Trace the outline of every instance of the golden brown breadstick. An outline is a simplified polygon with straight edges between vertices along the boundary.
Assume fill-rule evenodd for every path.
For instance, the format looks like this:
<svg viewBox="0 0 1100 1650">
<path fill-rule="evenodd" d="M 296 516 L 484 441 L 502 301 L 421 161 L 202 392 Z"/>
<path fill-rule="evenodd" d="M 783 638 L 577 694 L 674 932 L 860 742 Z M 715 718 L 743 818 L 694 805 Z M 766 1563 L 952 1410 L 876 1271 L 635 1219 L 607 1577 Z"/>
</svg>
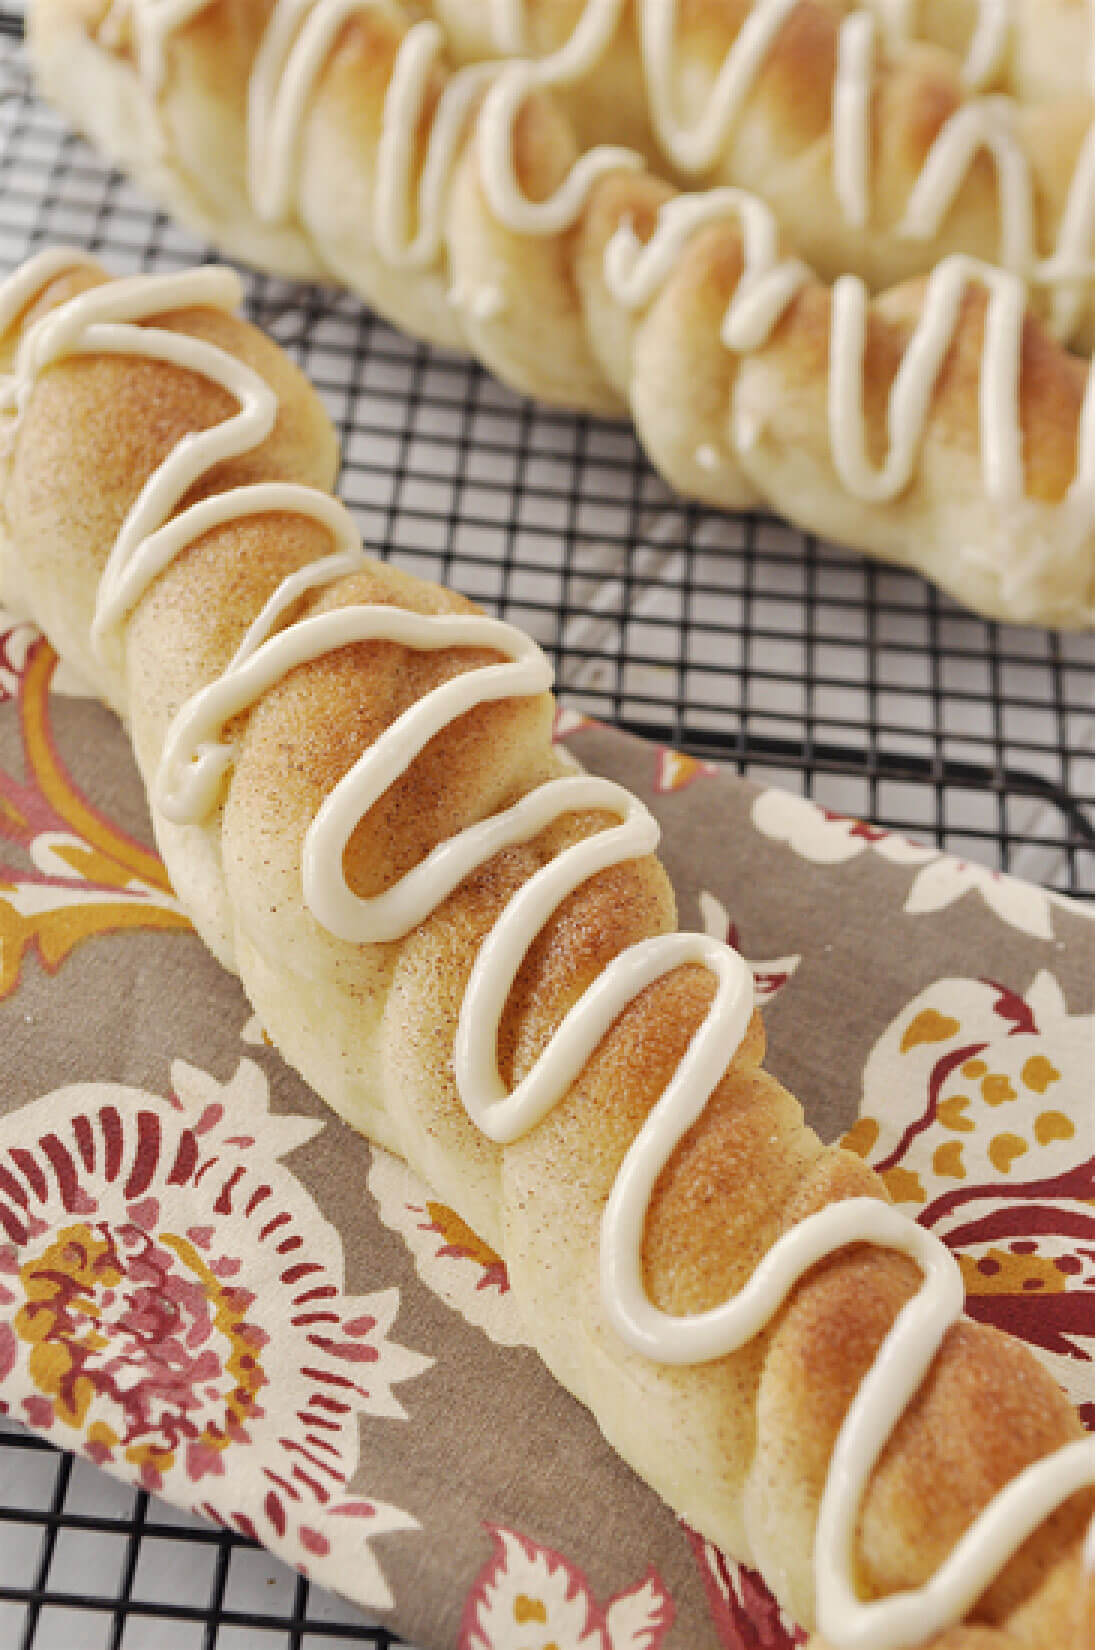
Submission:
<svg viewBox="0 0 1100 1650">
<path fill-rule="evenodd" d="M 464 346 L 516 388 L 557 403 L 611 413 L 629 405 L 645 448 L 664 475 L 685 493 L 725 507 L 768 506 L 798 525 L 921 570 L 963 602 L 993 617 L 1080 628 L 1092 610 L 1091 396 L 1086 366 L 1057 345 L 1028 311 L 1019 278 L 958 256 L 874 299 L 849 275 L 827 290 L 786 248 L 773 214 L 759 199 L 727 187 L 681 196 L 616 151 L 579 153 L 571 126 L 547 92 L 531 93 L 513 118 L 491 65 L 446 71 L 436 23 L 411 21 L 395 4 L 281 0 L 216 0 L 173 32 L 137 36 L 138 64 L 162 89 L 154 106 L 132 61 L 102 47 L 98 11 L 75 15 L 74 0 L 37 0 L 35 48 L 45 86 L 115 154 L 139 167 L 144 183 L 236 255 L 294 273 L 328 273 L 347 282 L 398 325 L 446 344 Z M 193 9 L 199 0 L 160 0 L 160 16 Z"/>
<path fill-rule="evenodd" d="M 38 260 L 0 289 L 0 330 L 20 339 L 0 403 L 11 410 L 0 483 L 0 587 L 127 719 L 169 875 L 204 938 L 240 979 L 271 1037 L 322 1096 L 358 1128 L 405 1156 L 505 1259 L 528 1332 L 553 1372 L 593 1411 L 613 1445 L 687 1520 L 763 1573 L 784 1606 L 836 1646 L 1084 1644 L 1091 1583 L 1080 1559 L 1092 1455 L 1069 1401 L 1020 1343 L 962 1318 L 958 1266 L 934 1237 L 893 1210 L 864 1161 L 815 1137 L 794 1098 L 762 1069 L 763 1035 L 745 963 L 717 940 L 680 934 L 647 812 L 617 785 L 575 773 L 550 743 L 549 670 L 534 644 L 451 593 L 367 558 L 329 487 L 336 443 L 319 401 L 279 349 L 232 315 L 238 281 L 218 269 L 113 282 L 63 253 Z"/>
<path fill-rule="evenodd" d="M 767 202 L 798 251 L 824 280 L 854 272 L 877 291 L 932 268 L 944 255 L 963 254 L 1001 265 L 1030 283 L 1032 304 L 1064 339 L 1091 337 L 1092 99 L 1061 86 L 1055 98 L 1030 108 L 974 89 L 996 72 L 1017 32 L 1005 0 L 982 0 L 965 62 L 908 38 L 922 20 L 934 35 L 955 35 L 973 9 L 954 0 L 955 28 L 896 0 L 863 6 L 843 0 L 654 0 L 436 0 L 435 9 L 460 62 L 511 59 L 492 67 L 482 124 L 494 126 L 493 148 L 507 151 L 522 102 L 533 90 L 555 90 L 579 151 L 625 143 L 682 189 L 729 185 L 751 189 Z M 378 70 L 386 74 L 385 27 L 397 14 L 381 0 L 112 0 L 36 0 L 31 35 L 44 89 L 130 169 L 150 170 L 136 133 L 141 122 L 158 128 L 164 168 L 184 175 L 187 189 L 222 218 L 241 207 L 260 262 L 290 251 L 276 231 L 296 215 L 275 175 L 296 164 L 298 217 L 321 267 L 364 292 L 379 279 L 353 256 L 347 270 L 328 256 L 332 211 L 311 197 L 330 193 L 324 167 L 311 157 L 309 133 L 315 74 L 349 25 L 382 34 Z M 102 77 L 120 64 L 133 119 L 101 106 L 95 82 L 76 72 L 74 53 Z M 418 99 L 399 91 L 389 100 L 392 143 L 413 143 Z M 439 31 L 410 6 L 401 20 L 422 44 Z M 1065 21 L 1066 5 L 1043 0 L 1048 24 Z M 342 110 L 348 144 L 357 143 L 355 108 Z M 604 170 L 621 151 L 598 150 Z"/>
</svg>

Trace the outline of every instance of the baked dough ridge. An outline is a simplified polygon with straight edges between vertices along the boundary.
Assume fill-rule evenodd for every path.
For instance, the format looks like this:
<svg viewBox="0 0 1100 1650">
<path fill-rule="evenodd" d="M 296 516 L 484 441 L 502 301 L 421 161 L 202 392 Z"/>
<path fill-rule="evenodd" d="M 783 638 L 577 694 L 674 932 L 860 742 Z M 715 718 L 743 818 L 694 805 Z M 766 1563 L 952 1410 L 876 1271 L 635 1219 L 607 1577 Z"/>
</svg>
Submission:
<svg viewBox="0 0 1100 1650">
<path fill-rule="evenodd" d="M 157 840 L 178 895 L 216 956 L 235 973 L 282 1054 L 351 1125 L 403 1156 L 504 1259 L 529 1334 L 551 1370 L 593 1413 L 610 1442 L 680 1515 L 735 1557 L 756 1566 L 796 1620 L 812 1622 L 815 1520 L 837 1431 L 882 1340 L 919 1280 L 909 1260 L 863 1244 L 834 1254 L 805 1276 L 766 1328 L 739 1352 L 693 1367 L 660 1366 L 632 1351 L 610 1329 L 600 1303 L 597 1263 L 601 1214 L 620 1163 L 705 1015 L 714 987 L 706 969 L 681 967 L 642 991 L 616 1020 L 558 1106 L 517 1143 L 496 1146 L 470 1122 L 455 1087 L 453 1052 L 461 1002 L 480 946 L 511 895 L 566 847 L 615 823 L 601 811 L 568 815 L 477 869 L 404 939 L 370 946 L 341 941 L 320 926 L 302 897 L 302 841 L 317 810 L 365 749 L 430 689 L 488 661 L 467 647 L 420 653 L 384 640 L 350 644 L 291 670 L 233 722 L 234 757 L 214 813 L 201 825 L 176 826 L 154 809 Z M 14 610 L 27 613 L 125 721 L 147 789 L 153 786 L 169 727 L 182 705 L 223 674 L 249 625 L 283 579 L 331 551 L 330 535 L 303 517 L 279 511 L 222 523 L 185 548 L 148 587 L 102 660 L 89 643 L 99 584 L 122 524 L 144 485 L 186 435 L 226 421 L 233 401 L 220 386 L 171 362 L 92 352 L 63 357 L 39 373 L 4 453 L 0 482 L 0 595 Z M 887 1198 L 882 1182 L 858 1156 L 817 1139 L 794 1097 L 763 1069 L 763 1025 L 756 1014 L 733 1062 L 660 1176 L 648 1211 L 641 1259 L 651 1301 L 676 1316 L 716 1306 L 738 1291 L 779 1236 L 826 1206 L 851 1197 Z M 1019 1341 L 963 1319 L 952 1330 L 874 1470 L 855 1537 L 859 1587 L 871 1598 L 918 1586 L 934 1572 L 992 1496 L 1030 1463 L 1083 1435 L 1061 1389 Z M 381 892 L 464 825 L 491 816 L 567 769 L 551 741 L 552 699 L 544 694 L 479 705 L 432 741 L 352 833 L 343 865 L 349 887 L 362 898 Z M 507 1087 L 528 1073 L 568 1009 L 626 946 L 675 928 L 674 902 L 666 875 L 652 854 L 595 874 L 553 911 L 524 960 L 503 1014 L 497 1052 Z M 1082 1492 L 1041 1525 L 989 1588 L 967 1624 L 936 1637 L 937 1650 L 1073 1650 L 1091 1643 L 1091 1579 L 1080 1559 L 1089 1498 Z M 318 397 L 282 351 L 253 327 L 221 310 L 190 308 L 156 316 L 157 328 L 214 344 L 258 372 L 279 398 L 276 425 L 260 446 L 211 470 L 183 502 L 272 479 L 329 491 L 337 471 L 337 440 Z M 293 618 L 367 602 L 425 614 L 476 612 L 462 597 L 382 563 L 303 596 Z M 10 357 L 18 330 L 104 277 L 87 268 L 52 278 L 7 336 Z"/>
</svg>

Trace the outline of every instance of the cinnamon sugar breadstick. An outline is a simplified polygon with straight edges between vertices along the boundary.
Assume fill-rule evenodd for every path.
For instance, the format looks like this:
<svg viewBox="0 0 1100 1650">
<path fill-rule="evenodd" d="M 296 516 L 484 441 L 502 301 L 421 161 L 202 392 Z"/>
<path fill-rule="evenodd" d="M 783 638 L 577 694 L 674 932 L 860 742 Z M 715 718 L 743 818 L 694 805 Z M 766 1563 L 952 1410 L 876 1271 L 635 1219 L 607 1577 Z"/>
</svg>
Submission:
<svg viewBox="0 0 1100 1650">
<path fill-rule="evenodd" d="M 460 60 L 531 58 L 504 68 L 492 97 L 516 105 L 525 88 L 553 88 L 582 149 L 614 142 L 639 148 L 653 168 L 688 188 L 725 184 L 751 188 L 766 200 L 799 251 L 825 280 L 856 272 L 876 291 L 931 268 L 941 257 L 962 252 L 1008 268 L 1032 284 L 1032 306 L 1049 318 L 1061 338 L 1091 339 L 1090 302 L 1092 165 L 1091 11 L 1084 1 L 1038 0 L 1016 12 L 1003 0 L 920 6 L 913 0 L 877 0 L 870 6 L 844 0 L 586 0 L 434 0 L 433 8 Z M 1048 97 L 1030 107 L 978 92 L 1025 51 L 1043 77 L 1036 36 L 1055 52 L 1052 36 L 1079 53 L 1075 69 L 1060 56 L 1057 82 Z M 958 60 L 911 39 L 921 29 L 960 48 Z"/>
<path fill-rule="evenodd" d="M 110 282 L 64 252 L 39 259 L 0 290 L 0 320 L 14 361 L 0 401 L 9 410 L 0 494 L 0 586 L 128 721 L 162 853 L 179 896 L 217 956 L 238 974 L 274 1042 L 336 1111 L 409 1161 L 505 1258 L 528 1331 L 551 1369 L 594 1413 L 613 1445 L 693 1526 L 762 1572 L 784 1606 L 837 1650 L 936 1644 L 943 1650 L 1086 1645 L 1092 1585 L 1081 1558 L 1092 1450 L 1060 1389 L 1020 1343 L 963 1318 L 959 1269 L 938 1240 L 893 1210 L 865 1162 L 816 1138 L 793 1097 L 765 1072 L 748 968 L 733 950 L 701 935 L 679 935 L 650 815 L 618 785 L 574 773 L 550 743 L 549 667 L 531 641 L 451 593 L 367 558 L 330 492 L 336 442 L 319 401 L 279 349 L 231 314 L 240 286 L 226 270 Z"/>
<path fill-rule="evenodd" d="M 884 0 L 872 9 L 841 0 L 510 0 L 435 0 L 458 60 L 472 63 L 469 90 L 488 91 L 480 124 L 494 127 L 493 147 L 508 150 L 526 98 L 554 90 L 579 152 L 597 147 L 590 167 L 603 172 L 635 151 L 680 188 L 731 185 L 759 192 L 801 254 L 824 280 L 854 272 L 877 291 L 929 270 L 944 256 L 961 254 L 1000 264 L 1030 285 L 1032 304 L 1062 339 L 1091 338 L 1092 97 L 1061 88 L 1053 100 L 1029 107 L 973 89 L 995 71 L 1015 33 L 1004 0 L 982 0 L 965 63 L 909 40 L 917 7 Z M 285 251 L 279 226 L 301 227 L 305 255 L 371 299 L 378 274 L 353 256 L 347 269 L 329 250 L 339 231 L 333 208 L 312 198 L 326 195 L 325 168 L 311 153 L 312 110 L 344 54 L 332 49 L 361 31 L 380 42 L 357 86 L 369 98 L 389 71 L 388 24 L 428 40 L 434 26 L 387 0 L 110 0 L 35 0 L 31 39 L 44 90 L 129 169 L 158 182 L 145 157 L 155 127 L 161 151 L 161 194 L 170 171 L 204 217 L 239 218 L 255 261 L 277 263 Z M 417 124 L 431 116 L 423 66 L 409 64 L 409 87 L 390 96 L 391 147 L 415 146 Z M 361 141 L 353 107 L 340 110 L 349 147 Z M 369 161 L 347 206 L 372 188 Z M 1053 19 L 1064 19 L 1067 7 L 1045 0 Z M 105 106 L 101 89 L 113 81 L 115 98 Z"/>
<path fill-rule="evenodd" d="M 736 188 L 679 196 L 624 150 L 579 152 L 571 125 L 545 90 L 524 95 L 486 63 L 448 71 L 437 23 L 416 22 L 389 0 L 278 0 L 162 1 L 137 13 L 136 60 L 103 47 L 98 0 L 38 0 L 35 47 L 44 84 L 159 196 L 232 252 L 261 265 L 344 280 L 398 325 L 447 345 L 467 347 L 511 385 L 548 401 L 608 413 L 629 407 L 646 450 L 662 473 L 686 494 L 726 508 L 769 507 L 799 526 L 923 571 L 962 602 L 992 617 L 1077 628 L 1092 621 L 1092 428 L 1089 372 L 1030 313 L 1020 277 L 959 255 L 869 301 L 864 282 L 845 274 L 829 290 L 787 248 L 769 206 Z"/>
</svg>

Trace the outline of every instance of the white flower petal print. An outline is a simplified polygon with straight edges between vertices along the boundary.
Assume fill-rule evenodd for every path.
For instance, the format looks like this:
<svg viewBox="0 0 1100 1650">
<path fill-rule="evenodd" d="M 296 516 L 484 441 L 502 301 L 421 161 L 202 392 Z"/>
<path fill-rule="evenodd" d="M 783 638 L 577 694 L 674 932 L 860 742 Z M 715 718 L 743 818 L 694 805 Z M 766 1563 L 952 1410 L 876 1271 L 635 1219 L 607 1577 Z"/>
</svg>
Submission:
<svg viewBox="0 0 1100 1650">
<path fill-rule="evenodd" d="M 803 858 L 818 864 L 842 864 L 870 850 L 895 865 L 923 865 L 940 857 L 938 849 L 854 817 L 830 812 L 807 798 L 776 790 L 763 792 L 754 802 L 751 817 L 756 828 L 769 837 L 786 843 Z"/>
<path fill-rule="evenodd" d="M 275 1549 L 309 1573 L 337 1585 L 354 1569 L 357 1597 L 382 1608 L 393 1600 L 371 1544 L 379 1534 L 418 1527 L 408 1512 L 349 1490 L 358 1463 L 361 1420 L 406 1418 L 394 1388 L 429 1368 L 431 1360 L 390 1338 L 400 1299 L 395 1287 L 356 1297 L 345 1293 L 341 1238 L 282 1159 L 325 1127 L 317 1118 L 271 1114 L 266 1076 L 246 1058 L 226 1084 L 181 1060 L 173 1063 L 171 1096 L 101 1082 L 68 1086 L 25 1106 L 0 1122 L 0 1406 L 113 1471 Z"/>
<path fill-rule="evenodd" d="M 458 1650 L 571 1650 L 658 1650 L 675 1617 L 675 1606 L 657 1571 L 651 1568 L 641 1582 L 617 1595 L 602 1609 L 583 1571 L 559 1552 L 515 1530 L 489 1524 L 494 1553 L 477 1577 L 466 1599 L 458 1641 Z"/>
<path fill-rule="evenodd" d="M 269 1109 L 269 1085 L 264 1071 L 253 1061 L 243 1057 L 230 1081 L 223 1085 L 214 1076 L 178 1058 L 169 1067 L 174 1096 L 185 1112 L 199 1112 L 207 1118 L 207 1147 L 217 1144 L 240 1150 L 252 1149 L 262 1136 L 264 1153 L 279 1159 L 318 1135 L 326 1124 L 316 1117 L 274 1114 Z M 337 1256 L 340 1252 L 339 1237 L 330 1226 L 322 1235 L 335 1243 Z"/>
<path fill-rule="evenodd" d="M 751 813 L 753 824 L 764 835 L 787 844 L 802 857 L 819 864 L 841 864 L 859 856 L 870 846 L 866 839 L 852 833 L 850 820 L 829 817 L 809 799 L 777 790 L 766 790 L 755 799 Z"/>
<path fill-rule="evenodd" d="M 469 1228 L 453 1210 L 433 1199 L 431 1191 L 406 1164 L 382 1149 L 372 1145 L 368 1184 L 383 1223 L 404 1238 L 421 1281 L 439 1298 L 498 1345 L 521 1346 L 530 1344 L 513 1298 L 504 1261 Z"/>
<path fill-rule="evenodd" d="M 603 1650 L 601 1631 L 593 1599 L 582 1574 L 558 1554 L 509 1529 L 498 1528 L 491 1531 L 496 1549 L 493 1561 L 483 1577 L 468 1628 L 459 1641 L 464 1650 L 527 1650 L 533 1625 L 546 1643 L 552 1642 L 561 1650 Z"/>
<path fill-rule="evenodd" d="M 1053 939 L 1052 909 L 1055 905 L 1083 917 L 1091 915 L 1090 907 L 988 868 L 942 854 L 935 848 L 853 818 L 831 814 L 808 799 L 772 789 L 758 796 L 752 807 L 752 821 L 763 834 L 787 844 L 802 857 L 821 866 L 843 864 L 870 850 L 893 865 L 918 867 L 902 909 L 910 916 L 939 912 L 974 890 L 997 917 L 1020 931 L 1046 941 Z"/>
<path fill-rule="evenodd" d="M 1055 976 L 1048 970 L 1040 970 L 1023 998 L 1040 1026 L 1059 1022 L 1067 1017 L 1067 1007 L 1064 993 Z"/>
<path fill-rule="evenodd" d="M 1008 925 L 1044 941 L 1052 938 L 1051 900 L 1046 891 L 998 872 L 961 860 L 945 857 L 936 860 L 919 871 L 912 884 L 904 906 L 907 915 L 925 914 L 941 910 L 973 891 L 977 892 L 990 910 Z"/>
<path fill-rule="evenodd" d="M 880 830 L 873 827 L 863 826 L 863 830 L 868 833 L 868 844 L 877 855 L 891 863 L 902 865 L 925 865 L 940 858 L 939 850 L 928 844 L 914 841 L 897 832 Z"/>
<path fill-rule="evenodd" d="M 607 1635 L 612 1650 L 657 1650 L 675 1615 L 671 1598 L 656 1572 L 652 1570 L 640 1584 L 619 1594 L 609 1602 L 605 1614 Z"/>
</svg>

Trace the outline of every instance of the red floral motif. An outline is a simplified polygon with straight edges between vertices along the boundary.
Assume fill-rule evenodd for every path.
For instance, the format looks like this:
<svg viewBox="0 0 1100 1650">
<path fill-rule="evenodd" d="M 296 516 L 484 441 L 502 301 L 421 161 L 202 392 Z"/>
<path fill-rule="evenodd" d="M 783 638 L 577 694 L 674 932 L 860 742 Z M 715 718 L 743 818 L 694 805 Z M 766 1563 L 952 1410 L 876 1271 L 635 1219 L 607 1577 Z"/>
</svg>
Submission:
<svg viewBox="0 0 1100 1650">
<path fill-rule="evenodd" d="M 475 1290 L 493 1290 L 502 1295 L 509 1291 L 510 1286 L 505 1262 L 490 1246 L 482 1241 L 453 1209 L 429 1198 L 425 1205 L 429 1220 L 418 1223 L 418 1229 L 438 1235 L 443 1240 L 435 1251 L 437 1259 L 454 1259 L 472 1262 L 479 1269 Z M 413 1216 L 419 1213 L 418 1206 L 412 1203 L 405 1205 Z"/>
<path fill-rule="evenodd" d="M 872 844 L 886 840 L 893 834 L 889 831 L 873 825 L 856 817 L 833 811 L 822 806 L 820 812 L 823 819 L 831 823 L 838 823 L 847 827 L 847 834 L 851 837 Z"/>
<path fill-rule="evenodd" d="M 934 1200 L 918 1217 L 956 1253 L 967 1282 L 967 1312 L 970 1317 L 995 1326 L 1058 1358 L 1089 1366 L 1095 1327 L 1095 1286 L 1094 1159 L 1051 1179 L 1013 1186 L 1011 1200 L 1006 1200 L 1003 1188 L 989 1184 L 963 1188 Z"/>
<path fill-rule="evenodd" d="M 658 1650 L 675 1618 L 675 1605 L 655 1569 L 650 1568 L 643 1580 L 600 1606 L 582 1570 L 559 1552 L 504 1526 L 486 1525 L 493 1542 L 493 1554 L 479 1574 L 465 1601 L 456 1650 Z"/>
<path fill-rule="evenodd" d="M 696 1532 L 684 1526 L 701 1575 L 711 1613 L 723 1650 L 794 1650 L 807 1642 L 807 1634 L 784 1613 L 757 1572 L 735 1562 Z"/>
<path fill-rule="evenodd" d="M 418 1275 L 432 1292 L 497 1343 L 507 1345 L 530 1344 L 511 1290 L 505 1261 L 453 1209 L 437 1200 L 407 1165 L 377 1147 L 372 1147 L 368 1185 L 383 1223 L 402 1237 L 413 1259 Z"/>
<path fill-rule="evenodd" d="M 426 1368 L 430 1361 L 395 1344 L 388 1336 L 399 1303 L 396 1289 L 361 1298 L 345 1295 L 340 1238 L 279 1159 L 323 1127 L 316 1119 L 270 1115 L 264 1073 L 247 1059 L 226 1086 L 179 1062 L 172 1068 L 176 1092 L 167 1099 L 105 1083 L 62 1089 L 13 1113 L 0 1126 L 0 1406 L 119 1474 L 280 1550 L 302 1568 L 336 1582 L 342 1567 L 355 1563 L 358 1595 L 381 1605 L 392 1601 L 367 1539 L 415 1524 L 402 1510 L 349 1493 L 363 1416 L 405 1417 L 392 1386 Z"/>
<path fill-rule="evenodd" d="M 239 1271 L 240 1261 L 224 1255 L 204 1259 L 199 1250 L 211 1239 L 193 1229 L 187 1239 L 153 1232 L 159 1216 L 159 1201 L 151 1197 L 132 1207 L 132 1219 L 114 1229 L 104 1220 L 65 1226 L 43 1252 L 20 1267 L 13 1243 L 0 1250 L 0 1272 L 19 1280 L 24 1301 L 11 1324 L 0 1324 L 0 1346 L 18 1337 L 29 1344 L 28 1370 L 41 1391 L 24 1400 L 24 1411 L 44 1430 L 58 1421 L 81 1428 L 97 1399 L 105 1399 L 114 1413 L 114 1425 L 95 1420 L 85 1433 L 85 1451 L 100 1464 L 114 1459 L 119 1450 L 149 1490 L 162 1487 L 162 1469 L 182 1455 L 187 1477 L 194 1482 L 224 1471 L 224 1451 L 231 1442 L 249 1442 L 248 1420 L 264 1416 L 255 1396 L 267 1382 L 259 1355 L 270 1337 L 246 1316 L 255 1294 L 221 1281 Z M 13 1366 L 18 1349 L 10 1343 L 0 1362 Z M 0 1302 L 10 1304 L 18 1297 L 6 1288 Z"/>
</svg>

